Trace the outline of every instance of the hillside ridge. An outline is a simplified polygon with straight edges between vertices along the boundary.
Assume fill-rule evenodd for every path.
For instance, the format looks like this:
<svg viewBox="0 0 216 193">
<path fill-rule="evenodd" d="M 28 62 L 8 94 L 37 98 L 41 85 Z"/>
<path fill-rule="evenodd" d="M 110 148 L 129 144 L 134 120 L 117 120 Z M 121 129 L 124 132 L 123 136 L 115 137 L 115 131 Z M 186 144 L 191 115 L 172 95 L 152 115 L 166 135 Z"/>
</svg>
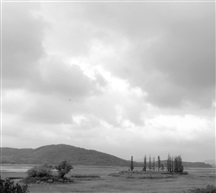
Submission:
<svg viewBox="0 0 216 193">
<path fill-rule="evenodd" d="M 33 149 L 22 149 L 3 147 L 2 150 L 2 156 L 3 154 L 2 161 L 3 163 L 22 164 L 35 164 L 50 163 L 54 163 L 52 164 L 58 163 L 64 160 L 68 161 L 75 165 L 108 165 L 106 166 L 113 165 L 125 166 L 129 163 L 128 161 L 109 154 L 100 152 L 95 150 L 82 148 L 64 144 L 53 144 L 49 145 L 43 146 Z"/>
<path fill-rule="evenodd" d="M 74 165 L 87 165 L 110 166 L 130 166 L 130 161 L 105 153 L 90 149 L 87 149 L 70 145 L 64 144 L 50 144 L 52 145 L 47 145 L 39 147 L 34 149 L 30 148 L 18 149 L 19 148 L 2 147 L 2 163 L 9 164 L 41 164 L 46 163 L 55 164 L 65 160 L 69 162 Z M 212 167 L 211 165 L 203 162 L 183 162 L 184 167 Z M 143 166 L 143 162 L 134 162 L 134 165 L 141 167 Z M 162 163 L 166 166 L 166 160 L 163 160 Z M 157 161 L 156 164 L 157 166 Z"/>
</svg>

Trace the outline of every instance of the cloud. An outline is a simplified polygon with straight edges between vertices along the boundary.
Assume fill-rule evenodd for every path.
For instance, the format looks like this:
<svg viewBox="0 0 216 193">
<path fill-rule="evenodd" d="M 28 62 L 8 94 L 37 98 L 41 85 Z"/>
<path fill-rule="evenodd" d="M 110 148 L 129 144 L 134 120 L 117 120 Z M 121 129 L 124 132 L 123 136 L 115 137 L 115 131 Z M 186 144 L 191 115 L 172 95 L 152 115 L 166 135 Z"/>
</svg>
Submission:
<svg viewBox="0 0 216 193">
<path fill-rule="evenodd" d="M 3 35 L 3 124 L 4 146 L 35 147 L 52 143 L 66 143 L 82 147 L 94 149 L 113 154 L 127 159 L 133 154 L 138 157 L 150 154 L 154 155 L 161 154 L 165 159 L 168 153 L 173 153 L 177 152 L 192 160 L 194 158 L 201 160 L 204 155 L 210 158 L 213 154 L 215 137 L 214 132 L 214 91 L 215 87 L 214 76 L 214 11 L 210 4 L 160 3 L 80 3 L 67 4 L 63 3 L 20 4 L 12 3 L 4 7 Z M 201 156 L 200 149 L 204 152 Z"/>
<path fill-rule="evenodd" d="M 172 103 L 173 99 L 176 104 L 186 101 L 190 101 L 191 103 L 195 103 L 202 107 L 209 107 L 214 99 L 215 79 L 215 61 L 214 57 L 215 53 L 214 18 L 214 13 L 209 7 L 209 11 L 213 14 L 208 16 L 204 15 L 203 18 L 198 18 L 191 21 L 189 20 L 173 23 L 168 32 L 163 39 L 152 47 L 150 53 L 151 56 L 156 69 L 163 75 L 158 81 L 163 81 L 162 86 L 159 92 L 162 92 L 162 97 L 157 97 L 157 91 L 148 86 L 147 87 L 150 93 L 149 100 L 160 105 L 169 105 L 169 99 Z"/>
<path fill-rule="evenodd" d="M 68 99 L 72 99 L 86 97 L 92 94 L 96 94 L 100 90 L 96 86 L 98 78 L 101 85 L 102 84 L 103 78 L 99 76 L 98 76 L 93 80 L 86 76 L 79 66 L 78 65 L 70 64 L 63 62 L 61 59 L 53 57 L 48 57 L 40 62 L 40 66 L 41 72 L 40 71 L 41 79 L 37 89 L 43 91 L 43 93 L 47 93 L 55 95 L 60 95 L 66 97 L 68 97 Z"/>
<path fill-rule="evenodd" d="M 37 10 L 39 6 L 37 3 L 29 4 L 24 4 L 21 6 L 17 3 L 9 3 L 4 5 L 3 10 L 2 27 L 3 39 L 2 43 L 3 51 L 2 65 L 3 71 L 3 84 L 4 88 L 8 87 L 15 88 L 18 86 L 22 87 L 23 86 L 28 85 L 31 80 L 37 78 L 37 74 L 38 70 L 37 65 L 38 60 L 42 57 L 44 53 L 42 44 L 43 36 L 43 31 L 46 25 L 42 18 L 37 17 L 37 18 L 33 16 L 32 12 Z"/>
<path fill-rule="evenodd" d="M 67 22 L 67 25 L 82 29 L 78 24 L 82 23 L 88 30 L 83 33 L 79 33 L 79 41 L 75 44 L 65 43 L 67 50 L 74 49 L 74 46 L 80 46 L 89 51 L 85 56 L 90 59 L 92 65 L 103 65 L 105 69 L 127 80 L 133 85 L 138 86 L 148 93 L 148 101 L 155 105 L 162 107 L 180 107 L 185 105 L 185 103 L 192 103 L 202 108 L 210 107 L 214 98 L 215 73 L 214 60 L 214 55 L 215 51 L 214 46 L 215 39 L 214 32 L 214 10 L 211 4 L 193 3 L 160 3 L 156 4 L 148 3 L 133 4 L 121 3 L 109 4 L 76 4 L 76 6 L 67 8 L 62 14 L 64 19 L 72 17 L 74 22 Z M 72 41 L 78 41 L 73 36 L 77 34 L 75 30 L 72 36 L 66 36 Z M 57 51 L 65 52 L 61 48 Z M 79 55 L 84 54 L 80 51 Z M 81 41 L 85 38 L 85 42 Z M 74 8 L 77 11 L 73 12 Z M 65 36 L 58 36 L 61 38 Z"/>
</svg>

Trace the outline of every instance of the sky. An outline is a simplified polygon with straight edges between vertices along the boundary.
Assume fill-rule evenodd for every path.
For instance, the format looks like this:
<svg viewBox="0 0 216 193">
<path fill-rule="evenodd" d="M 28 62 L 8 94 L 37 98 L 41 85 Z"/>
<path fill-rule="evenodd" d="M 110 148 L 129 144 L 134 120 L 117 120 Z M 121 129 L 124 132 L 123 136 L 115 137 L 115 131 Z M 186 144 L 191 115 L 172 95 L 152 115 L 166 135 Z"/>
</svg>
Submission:
<svg viewBox="0 0 216 193">
<path fill-rule="evenodd" d="M 132 155 L 135 160 L 142 160 L 145 154 L 166 159 L 168 154 L 174 155 L 181 155 L 184 161 L 202 161 L 215 158 L 215 41 L 215 2 L 209 2 L 114 2 L 21 2 L 11 2 L 3 1 L 2 6 L 2 99 L 2 113 L 1 130 L 3 147 L 28 148 L 36 148 L 44 145 L 55 144 L 66 144 L 107 153 L 129 160 Z"/>
</svg>

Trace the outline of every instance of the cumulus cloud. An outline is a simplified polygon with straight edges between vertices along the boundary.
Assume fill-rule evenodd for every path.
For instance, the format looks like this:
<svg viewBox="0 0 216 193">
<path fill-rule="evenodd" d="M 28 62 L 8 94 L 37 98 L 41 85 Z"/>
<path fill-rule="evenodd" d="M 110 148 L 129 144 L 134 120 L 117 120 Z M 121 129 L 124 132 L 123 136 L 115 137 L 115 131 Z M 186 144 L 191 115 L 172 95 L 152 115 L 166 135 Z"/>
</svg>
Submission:
<svg viewBox="0 0 216 193">
<path fill-rule="evenodd" d="M 215 39 L 214 32 L 214 10 L 212 4 L 192 3 L 162 3 L 154 4 L 150 3 L 132 4 L 128 3 L 99 4 L 76 4 L 75 7 L 68 7 L 62 14 L 63 19 L 72 18 L 72 22 L 67 22 L 67 25 L 82 29 L 79 25 L 80 23 L 88 29 L 82 33 L 78 33 L 74 31 L 73 36 L 68 35 L 71 41 L 67 46 L 67 50 L 73 49 L 77 46 L 81 46 L 83 50 L 88 49 L 88 58 L 92 60 L 92 64 L 102 65 L 110 71 L 130 81 L 130 83 L 140 87 L 149 94 L 148 101 L 156 105 L 163 107 L 169 107 L 182 106 L 186 103 L 193 103 L 200 107 L 210 107 L 214 98 L 215 71 L 214 62 L 214 55 L 215 51 L 214 46 Z M 74 33 L 80 35 L 79 41 L 74 44 L 71 43 L 78 40 L 74 37 Z M 65 36 L 59 36 L 62 42 Z M 58 51 L 66 52 L 60 47 Z M 93 60 L 92 55 L 97 58 Z M 94 47 L 99 48 L 97 51 Z"/>
</svg>

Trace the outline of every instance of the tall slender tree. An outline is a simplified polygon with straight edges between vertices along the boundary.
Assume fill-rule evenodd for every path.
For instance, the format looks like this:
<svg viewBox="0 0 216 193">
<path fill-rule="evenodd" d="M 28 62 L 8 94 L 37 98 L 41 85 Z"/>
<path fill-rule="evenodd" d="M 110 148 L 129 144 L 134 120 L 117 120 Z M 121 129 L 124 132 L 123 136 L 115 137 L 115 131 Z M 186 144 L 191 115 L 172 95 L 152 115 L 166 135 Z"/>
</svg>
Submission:
<svg viewBox="0 0 216 193">
<path fill-rule="evenodd" d="M 161 166 L 160 156 L 158 156 L 158 172 L 160 170 Z"/>
<path fill-rule="evenodd" d="M 150 172 L 152 168 L 151 158 L 150 154 L 149 156 L 149 168 Z"/>
<path fill-rule="evenodd" d="M 179 164 L 179 171 L 180 173 L 184 171 L 184 169 L 182 161 L 181 155 L 178 156 Z"/>
<path fill-rule="evenodd" d="M 145 154 L 144 161 L 143 171 L 146 171 L 146 156 Z"/>
<path fill-rule="evenodd" d="M 171 158 L 170 154 L 168 154 L 167 165 L 167 171 L 170 172 L 171 172 Z"/>
<path fill-rule="evenodd" d="M 177 173 L 178 173 L 178 159 L 179 158 L 175 157 L 174 162 L 175 163 L 174 166 L 175 164 L 174 168 L 174 172 Z"/>
<path fill-rule="evenodd" d="M 131 156 L 131 161 L 130 168 L 132 172 L 134 168 L 133 157 L 134 156 Z"/>
<path fill-rule="evenodd" d="M 153 157 L 153 160 L 152 167 L 155 172 L 155 157 Z"/>
<path fill-rule="evenodd" d="M 172 155 L 171 162 L 171 170 L 169 171 L 174 172 L 174 159 Z"/>
</svg>

